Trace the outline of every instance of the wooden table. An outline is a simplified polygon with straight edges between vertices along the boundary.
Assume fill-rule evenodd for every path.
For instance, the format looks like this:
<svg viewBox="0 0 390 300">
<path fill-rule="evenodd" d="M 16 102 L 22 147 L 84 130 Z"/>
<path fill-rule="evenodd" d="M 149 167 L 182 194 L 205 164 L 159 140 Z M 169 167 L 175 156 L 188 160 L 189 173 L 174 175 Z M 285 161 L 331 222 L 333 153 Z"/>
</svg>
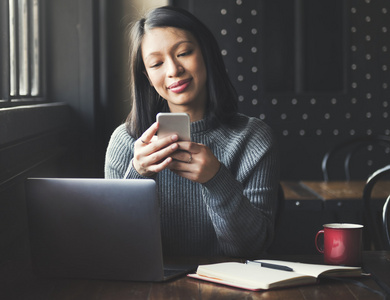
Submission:
<svg viewBox="0 0 390 300">
<path fill-rule="evenodd" d="M 330 181 L 326 182 L 322 181 L 301 181 L 300 184 L 308 190 L 324 201 L 324 209 L 329 209 L 342 208 L 356 210 L 361 209 L 363 191 L 365 185 L 365 181 Z M 390 181 L 378 181 L 374 187 L 371 197 L 374 202 L 376 207 L 380 208 L 383 206 L 384 202 L 390 194 Z"/>
<path fill-rule="evenodd" d="M 367 299 L 374 300 L 383 298 L 369 290 L 353 284 L 352 283 L 321 279 L 318 284 L 261 292 L 253 292 L 183 277 L 164 283 L 130 282 L 122 281 L 87 280 L 69 279 L 43 279 L 34 277 L 29 267 L 21 262 L 8 262 L 0 266 L 0 299 L 18 299 L 23 300 L 40 299 L 38 300 L 54 299 L 58 300 L 81 299 L 85 300 L 92 299 L 113 299 L 117 300 L 124 299 L 203 299 L 325 299 Z M 390 252 L 380 251 L 382 252 L 364 252 L 363 257 L 364 267 L 390 286 Z M 271 258 L 312 263 L 322 263 L 322 256 L 318 255 L 300 256 L 286 256 L 278 255 Z M 364 277 L 357 280 L 374 289 L 383 291 L 372 277 Z"/>
<path fill-rule="evenodd" d="M 335 205 L 339 207 L 353 200 L 361 200 L 366 181 L 316 181 L 304 180 L 302 181 L 282 181 L 281 185 L 284 191 L 287 208 L 295 209 L 302 208 L 307 208 L 311 210 L 315 209 L 327 208 L 328 205 Z M 390 180 L 383 180 L 376 183 L 372 192 L 372 199 L 381 203 L 390 195 Z"/>
<path fill-rule="evenodd" d="M 319 211 L 323 209 L 323 200 L 316 194 L 303 185 L 299 182 L 295 181 L 282 181 L 281 184 L 284 192 L 285 202 L 285 209 L 290 210 L 302 210 Z"/>
</svg>

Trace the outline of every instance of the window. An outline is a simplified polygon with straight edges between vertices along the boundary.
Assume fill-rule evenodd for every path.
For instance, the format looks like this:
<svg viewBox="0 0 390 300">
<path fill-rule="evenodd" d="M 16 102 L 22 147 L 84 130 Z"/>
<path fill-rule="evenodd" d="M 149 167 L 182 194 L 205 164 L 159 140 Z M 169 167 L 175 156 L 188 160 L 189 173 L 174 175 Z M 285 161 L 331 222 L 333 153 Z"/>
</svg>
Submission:
<svg viewBox="0 0 390 300">
<path fill-rule="evenodd" d="M 43 47 L 41 0 L 7 0 L 1 2 L 1 42 L 0 43 L 2 55 L 0 61 L 2 72 L 0 91 L 0 107 L 12 106 L 20 104 L 27 104 L 42 102 L 44 95 L 44 78 L 43 57 L 42 53 Z"/>
</svg>

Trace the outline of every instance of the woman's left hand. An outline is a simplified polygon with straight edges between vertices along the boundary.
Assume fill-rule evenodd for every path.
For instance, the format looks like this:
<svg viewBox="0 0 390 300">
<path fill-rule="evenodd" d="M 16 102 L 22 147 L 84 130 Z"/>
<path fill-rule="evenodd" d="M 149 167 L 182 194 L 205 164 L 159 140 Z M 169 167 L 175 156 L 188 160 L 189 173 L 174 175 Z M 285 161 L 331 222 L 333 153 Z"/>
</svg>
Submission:
<svg viewBox="0 0 390 300">
<path fill-rule="evenodd" d="M 208 147 L 202 144 L 195 143 L 191 142 L 178 142 L 179 149 L 169 156 L 173 157 L 173 161 L 168 165 L 168 169 L 181 176 L 195 182 L 201 183 L 205 183 L 214 177 L 219 170 L 220 166 L 220 162 L 219 161 Z"/>
</svg>

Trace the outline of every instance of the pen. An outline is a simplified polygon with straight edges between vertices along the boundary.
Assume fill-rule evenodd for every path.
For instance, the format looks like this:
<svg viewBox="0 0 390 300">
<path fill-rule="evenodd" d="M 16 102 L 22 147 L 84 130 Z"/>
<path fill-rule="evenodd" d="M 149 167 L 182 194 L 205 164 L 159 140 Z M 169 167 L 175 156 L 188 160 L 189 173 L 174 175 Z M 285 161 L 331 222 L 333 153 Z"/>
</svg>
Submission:
<svg viewBox="0 0 390 300">
<path fill-rule="evenodd" d="M 261 262 L 249 260 L 248 261 L 247 259 L 246 264 L 256 264 L 261 266 L 262 267 L 274 269 L 286 271 L 293 271 L 293 269 L 287 266 L 274 264 Z"/>
</svg>

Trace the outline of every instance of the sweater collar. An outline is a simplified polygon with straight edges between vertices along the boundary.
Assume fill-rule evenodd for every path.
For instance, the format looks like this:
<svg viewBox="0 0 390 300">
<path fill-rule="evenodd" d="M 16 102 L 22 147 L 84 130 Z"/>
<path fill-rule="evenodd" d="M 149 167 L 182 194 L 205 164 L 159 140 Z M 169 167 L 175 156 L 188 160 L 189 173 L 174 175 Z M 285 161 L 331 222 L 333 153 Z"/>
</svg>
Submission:
<svg viewBox="0 0 390 300">
<path fill-rule="evenodd" d="M 191 133 L 197 133 L 206 131 L 208 128 L 206 119 L 202 119 L 191 123 L 190 125 L 191 131 Z"/>
</svg>

